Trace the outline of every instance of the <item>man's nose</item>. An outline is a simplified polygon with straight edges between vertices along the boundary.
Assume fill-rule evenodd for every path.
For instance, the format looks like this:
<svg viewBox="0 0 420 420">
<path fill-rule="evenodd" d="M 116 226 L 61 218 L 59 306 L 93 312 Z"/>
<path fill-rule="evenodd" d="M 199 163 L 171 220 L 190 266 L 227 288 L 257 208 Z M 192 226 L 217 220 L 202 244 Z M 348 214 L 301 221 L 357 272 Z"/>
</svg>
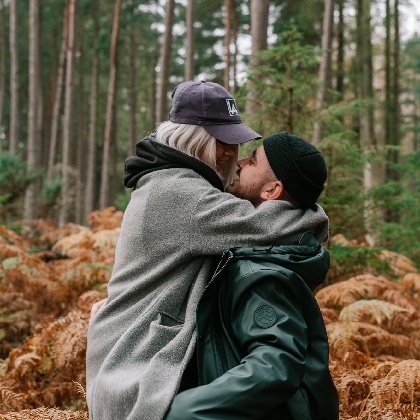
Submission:
<svg viewBox="0 0 420 420">
<path fill-rule="evenodd" d="M 249 159 L 250 158 L 247 158 L 240 160 L 237 162 L 237 166 L 241 169 L 246 165 Z"/>
</svg>

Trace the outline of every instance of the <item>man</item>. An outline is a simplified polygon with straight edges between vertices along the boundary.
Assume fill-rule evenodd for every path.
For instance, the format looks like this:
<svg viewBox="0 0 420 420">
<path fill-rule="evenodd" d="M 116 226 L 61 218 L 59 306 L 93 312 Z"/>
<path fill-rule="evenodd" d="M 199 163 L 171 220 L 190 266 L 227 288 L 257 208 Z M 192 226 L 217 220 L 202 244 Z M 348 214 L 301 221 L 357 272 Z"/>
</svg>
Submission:
<svg viewBox="0 0 420 420">
<path fill-rule="evenodd" d="M 170 420 L 236 419 L 329 420 L 338 419 L 338 395 L 328 370 L 328 341 L 322 316 L 311 289 L 324 281 L 329 265 L 328 254 L 311 233 L 303 235 L 298 245 L 233 248 L 225 252 L 217 270 L 204 292 L 197 309 L 197 351 L 193 363 L 197 364 L 197 372 L 190 367 L 186 374 L 197 377 L 198 387 L 187 389 L 176 396 L 165 419 Z M 269 200 L 285 200 L 292 206 L 313 207 L 320 191 L 311 184 L 323 178 L 326 171 L 323 158 L 315 148 L 300 138 L 284 132 L 268 136 L 249 158 L 239 161 L 239 178 L 227 188 L 228 192 L 252 202 L 256 207 Z"/>
</svg>

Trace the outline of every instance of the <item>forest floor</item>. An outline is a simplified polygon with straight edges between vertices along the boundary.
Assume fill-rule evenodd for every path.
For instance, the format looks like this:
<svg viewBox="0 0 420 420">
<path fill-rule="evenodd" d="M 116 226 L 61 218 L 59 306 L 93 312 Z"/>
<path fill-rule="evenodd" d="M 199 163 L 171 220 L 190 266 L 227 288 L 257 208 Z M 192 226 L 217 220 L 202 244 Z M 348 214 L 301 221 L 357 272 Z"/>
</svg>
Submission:
<svg viewBox="0 0 420 420">
<path fill-rule="evenodd" d="M 106 287 L 110 277 L 123 213 L 110 208 L 91 213 L 89 217 L 90 228 L 70 223 L 57 229 L 52 221 L 38 220 L 24 223 L 20 233 L 0 225 L 0 420 L 19 419 L 88 419 L 85 395 L 85 370 L 86 336 L 92 303 L 106 297 Z M 389 267 L 388 273 L 379 275 L 373 268 L 354 267 L 354 272 L 347 267 L 345 279 L 342 270 L 332 267 L 327 285 L 315 293 L 326 325 L 330 348 L 330 369 L 340 397 L 340 420 L 420 419 L 420 275 L 412 260 L 394 252 L 383 250 L 377 257 Z M 345 246 L 365 246 L 350 243 L 340 234 L 331 240 Z"/>
</svg>

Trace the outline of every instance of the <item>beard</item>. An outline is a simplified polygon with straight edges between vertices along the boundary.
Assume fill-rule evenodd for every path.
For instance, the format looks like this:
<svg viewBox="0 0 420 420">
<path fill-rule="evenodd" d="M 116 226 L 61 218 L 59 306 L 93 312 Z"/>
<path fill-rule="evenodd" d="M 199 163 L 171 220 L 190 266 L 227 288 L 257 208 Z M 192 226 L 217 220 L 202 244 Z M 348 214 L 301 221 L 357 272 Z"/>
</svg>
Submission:
<svg viewBox="0 0 420 420">
<path fill-rule="evenodd" d="M 241 185 L 241 184 L 238 178 L 233 183 L 226 188 L 226 192 L 230 193 L 236 197 L 250 201 L 254 207 L 258 207 L 264 200 L 260 197 L 262 187 L 265 183 L 263 182 L 256 184 L 256 183 L 249 185 Z"/>
</svg>

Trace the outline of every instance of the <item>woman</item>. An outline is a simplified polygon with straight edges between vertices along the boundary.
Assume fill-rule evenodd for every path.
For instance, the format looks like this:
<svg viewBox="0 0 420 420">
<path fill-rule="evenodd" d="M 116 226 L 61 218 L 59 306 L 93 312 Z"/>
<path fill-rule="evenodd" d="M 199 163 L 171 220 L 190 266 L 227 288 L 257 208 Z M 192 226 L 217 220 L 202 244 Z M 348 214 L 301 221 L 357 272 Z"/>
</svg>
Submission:
<svg viewBox="0 0 420 420">
<path fill-rule="evenodd" d="M 259 136 L 242 123 L 234 100 L 226 90 L 217 84 L 201 82 L 183 82 L 175 89 L 169 121 L 158 126 L 155 138 L 146 138 L 136 145 L 136 156 L 126 160 L 125 186 L 135 188 L 125 213 L 117 246 L 114 269 L 108 288 L 108 300 L 93 319 L 88 332 L 87 367 L 87 396 L 90 418 L 95 420 L 120 419 L 162 419 L 180 387 L 182 376 L 194 352 L 195 344 L 195 311 L 197 303 L 214 269 L 214 261 L 228 246 L 296 243 L 305 231 L 313 231 L 321 243 L 328 237 L 328 219 L 320 206 L 313 209 L 298 209 L 284 201 L 273 201 L 264 203 L 255 209 L 251 203 L 223 192 L 224 186 L 229 184 L 233 176 L 238 144 Z"/>
</svg>

